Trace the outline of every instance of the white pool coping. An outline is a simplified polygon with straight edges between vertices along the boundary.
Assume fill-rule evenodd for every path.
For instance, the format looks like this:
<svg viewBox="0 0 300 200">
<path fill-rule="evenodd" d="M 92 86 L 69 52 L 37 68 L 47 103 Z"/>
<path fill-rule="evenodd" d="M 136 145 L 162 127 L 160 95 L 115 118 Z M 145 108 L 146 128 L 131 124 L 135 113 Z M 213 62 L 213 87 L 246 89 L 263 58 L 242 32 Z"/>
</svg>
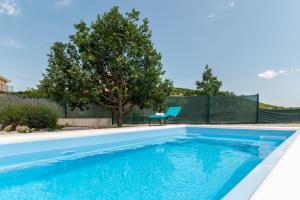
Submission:
<svg viewBox="0 0 300 200">
<path fill-rule="evenodd" d="M 279 161 L 261 184 L 260 186 L 252 196 L 250 200 L 267 200 L 265 199 L 280 200 L 299 200 L 300 198 L 300 143 L 299 130 L 298 135 L 294 141 L 289 147 Z"/>
<path fill-rule="evenodd" d="M 84 137 L 91 136 L 104 135 L 111 134 L 126 133 L 135 131 L 154 130 L 158 130 L 175 127 L 173 128 L 182 127 L 187 127 L 184 125 L 169 125 L 167 126 L 155 126 L 147 127 L 149 126 L 137 127 L 128 127 L 118 128 L 96 129 L 80 130 L 68 131 L 64 131 L 46 132 L 30 133 L 14 134 L 10 135 L 8 134 L 4 135 L 0 135 L 0 145 L 3 144 L 10 144 L 26 142 L 41 141 L 45 140 L 62 139 L 71 138 Z"/>
<path fill-rule="evenodd" d="M 285 199 L 293 200 L 294 199 L 300 199 L 300 136 L 299 138 L 300 131 L 300 127 L 286 127 L 262 126 L 220 125 L 167 125 L 169 126 L 135 127 L 120 128 L 100 129 L 70 131 L 46 132 L 41 133 L 9 135 L 0 135 L 0 144 L 9 144 L 27 142 L 70 138 L 100 135 L 113 134 L 117 133 L 148 130 L 159 130 L 168 128 L 187 127 L 199 127 L 222 128 L 256 129 L 267 130 L 299 130 L 291 143 L 287 148 L 283 155 L 255 192 L 251 197 L 252 200 L 270 199 L 274 200 Z"/>
</svg>

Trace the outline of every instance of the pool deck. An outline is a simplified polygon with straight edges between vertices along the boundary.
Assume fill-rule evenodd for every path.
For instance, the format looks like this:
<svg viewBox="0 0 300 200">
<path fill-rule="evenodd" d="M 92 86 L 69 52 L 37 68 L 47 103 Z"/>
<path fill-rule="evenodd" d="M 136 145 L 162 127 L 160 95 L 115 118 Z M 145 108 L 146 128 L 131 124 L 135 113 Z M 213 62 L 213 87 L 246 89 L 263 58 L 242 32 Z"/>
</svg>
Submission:
<svg viewBox="0 0 300 200">
<path fill-rule="evenodd" d="M 253 200 L 264 200 L 268 199 L 277 200 L 286 199 L 293 200 L 300 199 L 300 136 L 297 136 L 293 143 L 289 147 L 279 161 L 258 188 L 251 198 Z M 57 139 L 79 137 L 83 137 L 93 135 L 101 135 L 132 131 L 150 130 L 146 125 L 141 127 L 110 128 L 108 129 L 93 129 L 85 130 L 67 131 L 47 132 L 43 132 L 24 134 L 8 134 L 0 135 L 0 144 L 8 144 L 42 140 Z M 239 128 L 262 129 L 291 130 L 300 130 L 300 125 L 262 125 L 264 126 L 256 125 L 194 125 L 200 127 L 229 128 Z M 153 126 L 149 128 L 153 130 L 174 127 L 183 127 L 186 125 L 169 125 L 167 126 Z"/>
<path fill-rule="evenodd" d="M 298 136 L 278 162 L 275 166 L 271 172 L 256 191 L 251 199 L 256 200 L 276 199 L 285 200 L 285 199 L 292 200 L 300 200 L 300 141 L 300 137 Z"/>
</svg>

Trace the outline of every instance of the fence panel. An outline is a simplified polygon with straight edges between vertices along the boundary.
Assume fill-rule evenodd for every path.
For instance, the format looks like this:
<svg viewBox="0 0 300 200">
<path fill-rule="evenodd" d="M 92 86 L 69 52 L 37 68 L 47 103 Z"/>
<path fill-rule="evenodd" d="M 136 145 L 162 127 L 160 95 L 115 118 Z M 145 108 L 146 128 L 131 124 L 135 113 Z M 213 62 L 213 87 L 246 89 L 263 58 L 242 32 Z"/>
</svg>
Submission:
<svg viewBox="0 0 300 200">
<path fill-rule="evenodd" d="M 179 116 L 179 123 L 184 124 L 196 124 L 219 123 L 256 123 L 258 114 L 257 108 L 258 104 L 258 95 L 253 95 L 251 96 L 217 96 L 213 97 L 203 96 L 190 96 L 186 97 L 180 96 L 172 96 L 167 99 L 167 106 L 178 106 L 182 107 L 182 111 Z M 93 117 L 98 118 L 109 118 L 113 117 L 113 122 L 116 123 L 116 115 L 111 113 L 112 112 L 94 104 L 90 104 L 89 109 L 82 111 L 79 109 L 71 110 L 68 106 L 67 111 L 67 118 L 89 118 Z M 154 114 L 155 111 L 147 109 L 144 110 L 136 109 L 124 116 L 124 124 L 144 124 L 149 122 L 147 116 Z M 64 117 L 64 110 L 62 110 L 61 116 Z"/>
<path fill-rule="evenodd" d="M 210 97 L 210 114 L 209 123 L 257 123 L 258 111 L 258 96 L 256 95 L 252 95 L 250 96 L 216 96 Z"/>
<path fill-rule="evenodd" d="M 148 116 L 153 114 L 154 111 L 153 111 L 149 109 L 142 109 L 144 110 L 138 109 L 134 109 L 133 111 L 128 114 L 124 117 L 124 123 L 127 124 L 144 124 L 148 123 Z M 113 123 L 116 123 L 117 117 L 115 114 L 114 117 Z"/>
<path fill-rule="evenodd" d="M 90 104 L 89 103 L 88 108 L 89 109 L 81 110 L 79 108 L 75 108 L 73 111 L 69 106 L 66 106 L 66 111 L 64 105 L 61 105 L 61 110 L 60 117 L 65 118 L 65 117 L 65 113 L 67 115 L 66 117 L 69 118 L 111 118 L 112 116 L 112 112 L 109 110 L 102 108 L 102 107 L 95 104 Z"/>
<path fill-rule="evenodd" d="M 181 97 L 177 97 L 173 96 L 175 97 L 169 97 L 167 101 L 168 108 L 170 106 L 180 106 L 182 107 L 182 111 L 179 116 L 179 123 L 190 124 L 204 124 L 208 123 L 208 96 L 197 96 Z"/>
<path fill-rule="evenodd" d="M 289 109 L 283 110 L 276 110 L 260 109 L 259 112 L 259 122 L 262 123 L 295 123 L 300 122 L 300 109 L 293 109 L 287 110 Z"/>
</svg>

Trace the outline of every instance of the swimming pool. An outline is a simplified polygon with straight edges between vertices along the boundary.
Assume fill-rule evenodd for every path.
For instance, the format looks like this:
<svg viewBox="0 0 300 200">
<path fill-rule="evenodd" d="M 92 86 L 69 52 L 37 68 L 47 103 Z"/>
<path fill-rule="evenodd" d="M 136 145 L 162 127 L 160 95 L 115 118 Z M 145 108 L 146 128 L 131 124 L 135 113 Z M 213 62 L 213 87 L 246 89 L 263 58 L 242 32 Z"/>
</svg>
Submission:
<svg viewBox="0 0 300 200">
<path fill-rule="evenodd" d="M 25 199 L 122 199 L 209 199 L 232 198 L 245 199 L 249 197 L 271 169 L 269 164 L 274 165 L 293 138 L 294 131 L 268 130 L 235 129 L 203 128 L 189 126 L 152 128 L 134 131 L 122 132 L 115 131 L 114 134 L 98 135 L 60 139 L 44 140 L 0 145 L 0 196 L 2 200 Z M 242 184 L 247 181 L 245 189 Z M 236 190 L 244 192 L 239 195 Z M 254 171 L 260 167 L 259 173 Z M 264 168 L 265 161 L 268 167 Z M 276 153 L 280 149 L 280 153 Z"/>
</svg>

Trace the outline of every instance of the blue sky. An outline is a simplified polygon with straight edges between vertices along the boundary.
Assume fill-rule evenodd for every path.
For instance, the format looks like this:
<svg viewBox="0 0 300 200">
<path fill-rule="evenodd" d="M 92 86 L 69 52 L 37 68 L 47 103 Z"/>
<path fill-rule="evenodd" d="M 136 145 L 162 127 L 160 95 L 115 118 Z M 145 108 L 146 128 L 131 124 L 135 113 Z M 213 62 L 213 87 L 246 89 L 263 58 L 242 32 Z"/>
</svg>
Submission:
<svg viewBox="0 0 300 200">
<path fill-rule="evenodd" d="M 150 21 L 155 46 L 162 54 L 166 76 L 174 81 L 175 86 L 182 87 L 195 88 L 195 81 L 200 79 L 205 64 L 209 64 L 215 73 L 223 82 L 223 89 L 232 91 L 238 94 L 260 94 L 261 101 L 274 104 L 288 106 L 300 106 L 300 0 L 165 0 L 121 0 L 117 1 L 103 0 L 0 0 L 0 73 L 10 79 L 15 91 L 35 86 L 42 77 L 41 75 L 47 66 L 47 54 L 52 43 L 56 41 L 67 41 L 69 35 L 73 33 L 73 24 L 82 19 L 87 22 L 94 20 L 96 15 L 108 11 L 113 5 L 118 5 L 123 13 L 134 8 L 138 9 L 143 17 L 147 17 Z"/>
</svg>

